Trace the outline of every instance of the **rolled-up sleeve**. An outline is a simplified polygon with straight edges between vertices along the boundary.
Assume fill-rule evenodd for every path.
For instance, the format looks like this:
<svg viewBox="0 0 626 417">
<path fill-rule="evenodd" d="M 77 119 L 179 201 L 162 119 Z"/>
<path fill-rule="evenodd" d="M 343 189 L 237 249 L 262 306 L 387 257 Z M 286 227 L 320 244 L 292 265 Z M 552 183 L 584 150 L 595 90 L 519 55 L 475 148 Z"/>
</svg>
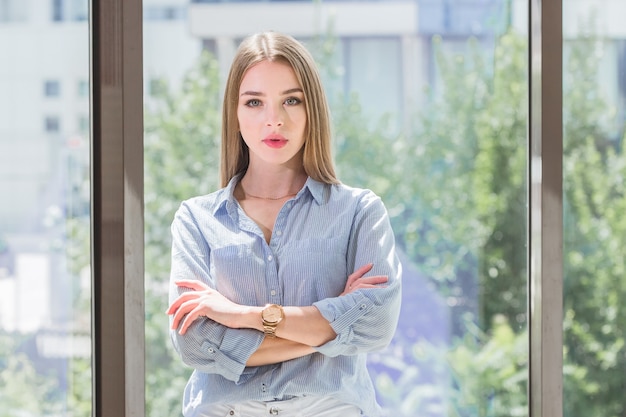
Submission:
<svg viewBox="0 0 626 417">
<path fill-rule="evenodd" d="M 245 364 L 263 341 L 263 333 L 250 329 L 232 329 L 205 318 L 195 320 L 184 335 L 180 335 L 176 329 L 169 330 L 174 347 L 184 363 L 202 372 L 220 375 L 236 383 L 242 382 L 242 374 L 254 371 L 246 368 Z M 183 279 L 195 279 L 215 288 L 215 283 L 210 274 L 210 248 L 202 234 L 186 202 L 183 202 L 177 212 L 171 227 L 172 237 L 172 251 L 169 298 L 170 304 L 186 290 L 177 286 L 176 281 Z"/>
<path fill-rule="evenodd" d="M 376 288 L 358 290 L 346 295 L 332 298 L 327 298 L 314 303 L 325 319 L 327 319 L 337 335 L 335 339 L 317 348 L 319 352 L 328 356 L 351 355 L 380 350 L 386 347 L 394 336 L 399 316 L 401 300 L 401 265 L 395 250 L 395 240 L 386 208 L 378 196 L 369 191 L 362 196 L 355 215 L 347 252 L 347 264 L 350 271 L 369 263 L 373 263 L 373 267 L 367 276 L 384 275 L 388 276 L 388 282 Z"/>
</svg>

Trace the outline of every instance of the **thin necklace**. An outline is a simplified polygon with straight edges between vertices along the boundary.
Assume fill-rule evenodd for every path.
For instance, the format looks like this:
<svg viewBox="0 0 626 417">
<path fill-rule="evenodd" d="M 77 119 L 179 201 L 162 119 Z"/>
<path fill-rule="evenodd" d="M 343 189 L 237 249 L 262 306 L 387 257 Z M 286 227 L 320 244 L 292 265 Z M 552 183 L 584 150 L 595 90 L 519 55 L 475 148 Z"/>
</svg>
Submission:
<svg viewBox="0 0 626 417">
<path fill-rule="evenodd" d="M 258 196 L 247 193 L 243 187 L 242 185 L 241 188 L 245 197 L 251 197 L 256 199 L 269 200 L 275 201 L 276 200 L 280 200 L 289 197 L 295 196 L 298 193 L 292 193 L 279 197 L 266 197 Z"/>
</svg>

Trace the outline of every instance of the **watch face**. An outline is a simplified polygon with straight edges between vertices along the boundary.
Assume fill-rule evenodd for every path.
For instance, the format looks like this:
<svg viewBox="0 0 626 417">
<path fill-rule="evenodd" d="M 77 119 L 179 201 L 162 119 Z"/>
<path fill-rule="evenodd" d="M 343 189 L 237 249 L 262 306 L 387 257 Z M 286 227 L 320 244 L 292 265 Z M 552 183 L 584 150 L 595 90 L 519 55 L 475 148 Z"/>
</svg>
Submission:
<svg viewBox="0 0 626 417">
<path fill-rule="evenodd" d="M 280 321 L 282 318 L 282 312 L 279 306 L 273 305 L 271 305 L 266 308 L 263 312 L 263 319 L 268 322 L 272 323 Z"/>
</svg>

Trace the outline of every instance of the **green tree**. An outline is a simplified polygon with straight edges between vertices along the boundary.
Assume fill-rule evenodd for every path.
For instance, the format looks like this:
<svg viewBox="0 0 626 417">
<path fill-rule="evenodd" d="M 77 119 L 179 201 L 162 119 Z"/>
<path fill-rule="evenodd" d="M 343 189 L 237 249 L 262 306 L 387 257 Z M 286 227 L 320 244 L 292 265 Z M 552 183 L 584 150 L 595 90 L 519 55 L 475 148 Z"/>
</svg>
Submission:
<svg viewBox="0 0 626 417">
<path fill-rule="evenodd" d="M 17 335 L 0 332 L 0 417 L 37 417 L 57 414 L 62 408 L 57 385 L 57 379 L 52 375 L 40 375 L 24 352 L 19 351 L 21 340 L 26 340 L 26 336 L 17 337 Z"/>
<path fill-rule="evenodd" d="M 527 85 L 525 52 L 526 46 L 523 36 L 510 32 L 497 39 L 493 57 L 493 67 L 488 67 L 484 47 L 470 39 L 464 55 L 446 55 L 439 47 L 440 39 L 434 38 L 438 74 L 442 84 L 429 91 L 430 100 L 423 113 L 417 116 L 414 133 L 403 139 L 383 141 L 398 166 L 393 170 L 386 169 L 383 174 L 390 184 L 386 187 L 374 184 L 389 207 L 399 244 L 419 268 L 431 278 L 449 305 L 453 328 L 451 341 L 432 345 L 427 341 L 419 341 L 404 359 L 402 375 L 394 386 L 384 374 L 377 381 L 383 396 L 398 415 L 502 416 L 521 415 L 526 408 L 527 337 L 525 332 L 526 314 L 526 161 Z M 435 386 L 421 377 L 425 372 L 435 376 Z M 379 174 L 359 173 L 366 178 L 377 178 Z"/>
<path fill-rule="evenodd" d="M 626 415 L 626 401 L 624 397 L 626 382 L 626 359 L 624 342 L 626 337 L 626 311 L 623 307 L 623 300 L 626 295 L 626 260 L 623 249 L 626 242 L 626 222 L 623 214 L 626 207 L 626 193 L 623 180 L 626 175 L 626 159 L 621 147 L 622 141 L 613 140 L 607 130 L 608 120 L 612 114 L 598 86 L 598 60 L 603 42 L 595 36 L 590 35 L 571 42 L 569 58 L 565 70 L 567 88 L 564 97 L 564 193 L 565 199 L 564 222 L 564 323 L 565 363 L 583 368 L 588 386 L 587 395 L 581 395 L 576 384 L 565 380 L 565 410 L 568 416 L 574 417 L 592 415 L 619 417 Z"/>
</svg>

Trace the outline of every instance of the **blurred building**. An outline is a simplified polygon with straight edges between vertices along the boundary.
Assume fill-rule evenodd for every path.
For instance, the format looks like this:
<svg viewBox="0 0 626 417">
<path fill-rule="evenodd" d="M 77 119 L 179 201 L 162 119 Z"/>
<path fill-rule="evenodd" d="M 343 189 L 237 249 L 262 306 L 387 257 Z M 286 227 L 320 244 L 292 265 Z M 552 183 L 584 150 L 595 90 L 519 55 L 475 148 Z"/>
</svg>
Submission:
<svg viewBox="0 0 626 417">
<path fill-rule="evenodd" d="M 432 35 L 441 35 L 447 48 L 463 48 L 468 36 L 474 36 L 482 42 L 493 42 L 494 36 L 503 31 L 506 18 L 502 0 L 447 1 L 443 0 L 397 0 L 377 1 L 367 0 L 339 0 L 316 2 L 295 0 L 265 1 L 192 0 L 189 6 L 189 25 L 192 34 L 202 40 L 204 47 L 218 56 L 224 79 L 235 50 L 242 38 L 251 33 L 266 30 L 273 30 L 290 34 L 306 43 L 314 52 L 320 39 L 335 39 L 335 54 L 324 59 L 334 67 L 333 74 L 326 74 L 325 81 L 331 100 L 357 93 L 364 113 L 374 120 L 384 114 L 391 115 L 396 129 L 410 128 L 411 120 L 422 103 L 424 86 L 431 84 L 434 78 L 432 63 Z"/>
<path fill-rule="evenodd" d="M 88 0 L 0 0 L 0 200 L 0 236 L 29 233 L 40 233 L 45 227 L 42 221 L 52 206 L 56 206 L 63 214 L 68 210 L 87 210 L 89 191 L 84 185 L 85 173 L 76 171 L 85 168 L 89 128 L 89 55 Z M 146 92 L 151 78 L 164 77 L 176 84 L 198 55 L 201 43 L 189 36 L 186 25 L 187 11 L 187 0 L 145 0 L 144 5 L 146 46 L 145 53 Z"/>
<path fill-rule="evenodd" d="M 71 307 L 81 284 L 72 277 L 67 264 L 67 219 L 77 217 L 87 220 L 89 213 L 89 151 L 90 107 L 88 0 L 0 0 L 0 329 L 30 333 L 39 329 L 58 330 L 73 320 Z M 187 27 L 187 0 L 144 0 L 144 35 L 147 40 L 144 55 L 146 97 L 149 101 L 151 80 L 165 77 L 175 89 L 200 52 L 201 43 L 189 35 Z"/>
</svg>

